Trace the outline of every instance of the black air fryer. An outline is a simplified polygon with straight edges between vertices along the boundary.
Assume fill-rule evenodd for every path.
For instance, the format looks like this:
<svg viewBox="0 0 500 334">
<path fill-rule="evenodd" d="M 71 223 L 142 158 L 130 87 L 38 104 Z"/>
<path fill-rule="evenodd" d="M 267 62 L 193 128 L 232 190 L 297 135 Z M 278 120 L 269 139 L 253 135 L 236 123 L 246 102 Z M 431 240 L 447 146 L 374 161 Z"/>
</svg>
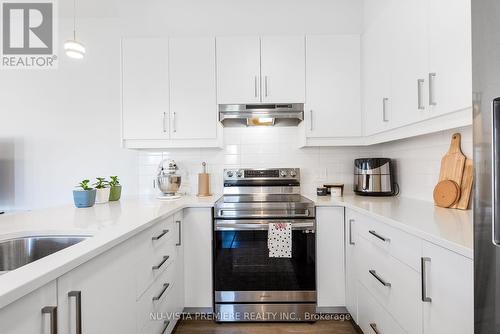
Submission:
<svg viewBox="0 0 500 334">
<path fill-rule="evenodd" d="M 372 196 L 393 196 L 397 194 L 398 187 L 394 179 L 394 170 L 392 160 L 387 158 L 363 158 L 361 159 L 355 159 L 354 164 L 354 192 L 359 195 Z"/>
</svg>

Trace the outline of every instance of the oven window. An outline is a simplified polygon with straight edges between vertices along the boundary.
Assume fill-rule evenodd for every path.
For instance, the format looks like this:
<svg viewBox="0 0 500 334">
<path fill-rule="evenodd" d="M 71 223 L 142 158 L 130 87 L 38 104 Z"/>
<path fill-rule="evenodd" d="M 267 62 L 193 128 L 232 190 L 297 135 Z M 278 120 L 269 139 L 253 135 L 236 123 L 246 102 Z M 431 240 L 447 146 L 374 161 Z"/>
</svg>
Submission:
<svg viewBox="0 0 500 334">
<path fill-rule="evenodd" d="M 214 271 L 215 275 L 215 290 L 220 291 L 310 291 L 316 289 L 315 268 L 315 234 L 305 232 L 301 230 L 292 230 L 292 258 L 270 258 L 267 245 L 268 231 L 215 231 Z"/>
</svg>

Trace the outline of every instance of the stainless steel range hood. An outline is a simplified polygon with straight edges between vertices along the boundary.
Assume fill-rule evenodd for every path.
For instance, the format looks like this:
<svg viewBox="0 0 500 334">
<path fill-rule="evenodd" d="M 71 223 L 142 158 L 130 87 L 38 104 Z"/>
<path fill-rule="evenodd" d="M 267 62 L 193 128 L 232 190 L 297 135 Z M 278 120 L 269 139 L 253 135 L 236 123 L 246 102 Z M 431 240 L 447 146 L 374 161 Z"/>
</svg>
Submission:
<svg viewBox="0 0 500 334">
<path fill-rule="evenodd" d="M 225 127 L 274 125 L 281 126 L 297 126 L 304 118 L 304 104 L 300 103 L 294 103 L 290 104 L 219 104 L 219 120 Z"/>
</svg>

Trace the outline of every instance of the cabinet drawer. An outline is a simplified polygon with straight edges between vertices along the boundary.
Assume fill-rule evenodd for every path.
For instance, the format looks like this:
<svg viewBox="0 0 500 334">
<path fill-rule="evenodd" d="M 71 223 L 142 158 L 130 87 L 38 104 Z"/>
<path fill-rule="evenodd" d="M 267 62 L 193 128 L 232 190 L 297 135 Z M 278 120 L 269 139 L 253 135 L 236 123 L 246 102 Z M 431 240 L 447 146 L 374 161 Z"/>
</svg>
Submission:
<svg viewBox="0 0 500 334">
<path fill-rule="evenodd" d="M 173 217 L 169 217 L 166 221 L 160 223 L 142 233 L 137 240 L 137 252 L 138 254 L 136 266 L 136 297 L 139 298 L 153 282 L 167 268 L 174 262 L 177 254 L 177 248 L 176 244 L 178 239 L 177 234 L 178 234 L 177 225 L 173 222 Z"/>
<path fill-rule="evenodd" d="M 174 290 L 176 287 L 176 272 L 173 266 L 162 273 L 154 283 L 141 297 L 137 302 L 137 310 L 136 314 L 137 324 L 137 328 L 142 330 L 141 332 L 148 333 L 162 333 L 161 329 L 165 328 L 164 320 L 171 320 L 171 323 L 174 323 L 173 319 L 169 318 L 175 310 Z M 148 332 L 143 330 L 144 328 L 158 328 L 158 330 L 152 330 Z"/>
<path fill-rule="evenodd" d="M 358 262 L 359 260 L 358 274 L 361 282 L 381 305 L 382 304 L 387 310 L 408 333 L 412 334 L 421 333 L 422 327 L 421 321 L 422 317 L 422 308 L 420 298 L 420 274 L 408 266 L 402 263 L 365 239 L 360 237 L 357 241 L 359 253 Z"/>
<path fill-rule="evenodd" d="M 358 324 L 365 334 L 403 334 L 407 333 L 399 326 L 391 316 L 374 298 L 367 290 L 366 288 L 360 285 L 358 289 L 359 295 L 359 303 Z"/>
<path fill-rule="evenodd" d="M 420 271 L 420 262 L 421 240 L 407 233 L 391 227 L 386 224 L 356 212 L 350 212 L 351 219 L 354 219 L 356 228 L 353 232 L 357 233 L 387 253 L 410 266 L 415 270 Z"/>
</svg>

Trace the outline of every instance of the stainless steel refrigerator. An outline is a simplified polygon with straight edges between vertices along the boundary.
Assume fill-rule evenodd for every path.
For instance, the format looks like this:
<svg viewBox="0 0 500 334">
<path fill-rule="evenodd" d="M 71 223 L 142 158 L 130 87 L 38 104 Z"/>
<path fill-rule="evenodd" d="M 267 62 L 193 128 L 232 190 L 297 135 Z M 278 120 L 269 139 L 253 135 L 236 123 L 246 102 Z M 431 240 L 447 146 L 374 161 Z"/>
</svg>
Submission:
<svg viewBox="0 0 500 334">
<path fill-rule="evenodd" d="M 475 334 L 500 334 L 500 191 L 500 60 L 500 0 L 472 0 L 472 45 L 473 91 L 474 150 L 475 172 L 474 203 L 474 292 L 475 296 L 474 303 Z"/>
</svg>

